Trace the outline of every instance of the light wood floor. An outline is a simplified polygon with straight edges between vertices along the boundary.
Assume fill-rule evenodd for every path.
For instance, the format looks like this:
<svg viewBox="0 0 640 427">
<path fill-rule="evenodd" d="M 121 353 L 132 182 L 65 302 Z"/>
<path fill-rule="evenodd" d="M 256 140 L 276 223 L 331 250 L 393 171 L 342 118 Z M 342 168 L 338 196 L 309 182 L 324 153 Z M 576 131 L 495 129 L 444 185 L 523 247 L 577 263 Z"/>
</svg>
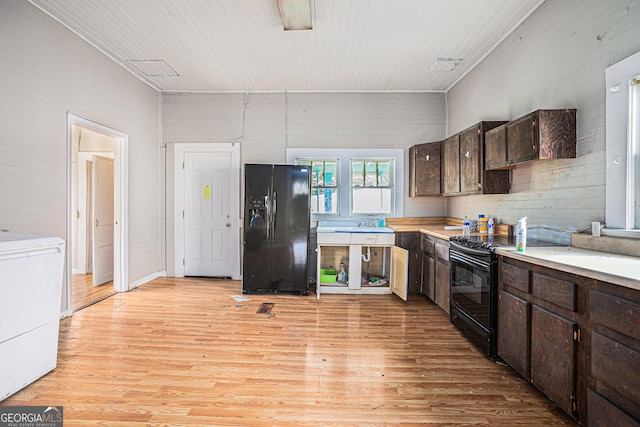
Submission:
<svg viewBox="0 0 640 427">
<path fill-rule="evenodd" d="M 232 425 L 239 426 L 400 425 L 448 425 L 559 426 L 576 425 L 510 369 L 485 358 L 450 325 L 447 314 L 417 295 L 405 303 L 393 296 L 344 296 L 324 295 L 320 297 L 250 295 L 251 301 L 238 303 L 230 297 L 241 293 L 239 281 L 160 278 L 128 293 L 120 293 L 85 309 L 62 321 L 57 369 L 0 403 L 0 405 L 64 405 L 65 426 Z M 271 316 L 256 313 L 262 302 L 275 302 Z"/>
<path fill-rule="evenodd" d="M 74 312 L 85 307 L 90 304 L 103 299 L 114 294 L 113 285 L 113 281 L 108 282 L 96 287 L 92 286 L 92 274 L 74 274 L 72 277 L 72 291 L 73 310 Z"/>
</svg>

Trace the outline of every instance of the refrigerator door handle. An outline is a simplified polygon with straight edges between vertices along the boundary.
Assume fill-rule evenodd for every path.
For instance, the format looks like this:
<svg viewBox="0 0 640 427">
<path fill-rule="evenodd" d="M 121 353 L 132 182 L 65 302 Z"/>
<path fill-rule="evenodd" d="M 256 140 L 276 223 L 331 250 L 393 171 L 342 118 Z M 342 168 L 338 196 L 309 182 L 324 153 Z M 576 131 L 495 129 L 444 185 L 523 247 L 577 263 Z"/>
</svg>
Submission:
<svg viewBox="0 0 640 427">
<path fill-rule="evenodd" d="M 273 194 L 272 207 L 272 213 L 271 217 L 273 222 L 272 225 L 271 229 L 272 235 L 272 241 L 276 233 L 275 232 L 276 221 L 277 211 L 277 194 L 274 190 Z"/>
<path fill-rule="evenodd" d="M 270 199 L 268 195 L 264 195 L 264 203 L 266 210 L 266 216 L 265 220 L 266 224 L 266 239 L 268 242 L 271 238 L 271 206 Z"/>
</svg>

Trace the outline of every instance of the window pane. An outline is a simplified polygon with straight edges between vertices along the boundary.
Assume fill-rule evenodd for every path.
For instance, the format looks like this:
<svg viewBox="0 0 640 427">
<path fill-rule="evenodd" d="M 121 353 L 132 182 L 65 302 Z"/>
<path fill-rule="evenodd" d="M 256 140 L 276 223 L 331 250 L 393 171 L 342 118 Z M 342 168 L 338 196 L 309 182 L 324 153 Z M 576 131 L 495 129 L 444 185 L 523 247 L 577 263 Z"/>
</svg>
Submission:
<svg viewBox="0 0 640 427">
<path fill-rule="evenodd" d="M 325 181 L 324 185 L 327 186 L 336 187 L 337 162 L 333 161 L 326 161 L 325 164 L 325 178 L 324 176 Z"/>
<path fill-rule="evenodd" d="M 321 186 L 323 185 L 324 173 L 323 167 L 323 163 L 321 162 L 313 162 L 312 165 L 312 187 Z"/>
<path fill-rule="evenodd" d="M 390 162 L 386 161 L 384 162 L 378 162 L 378 186 L 389 186 L 391 181 L 390 180 Z"/>
<path fill-rule="evenodd" d="M 364 184 L 363 172 L 364 168 L 364 162 L 360 161 L 352 161 L 352 186 L 363 186 Z"/>
<path fill-rule="evenodd" d="M 338 190 L 334 188 L 313 188 L 311 191 L 311 213 L 337 213 L 338 202 Z"/>
<path fill-rule="evenodd" d="M 366 162 L 365 186 L 373 187 L 377 186 L 377 162 Z"/>
<path fill-rule="evenodd" d="M 353 188 L 353 200 L 352 213 L 376 213 L 387 214 L 391 212 L 391 188 L 374 188 L 360 187 L 358 188 Z"/>
</svg>

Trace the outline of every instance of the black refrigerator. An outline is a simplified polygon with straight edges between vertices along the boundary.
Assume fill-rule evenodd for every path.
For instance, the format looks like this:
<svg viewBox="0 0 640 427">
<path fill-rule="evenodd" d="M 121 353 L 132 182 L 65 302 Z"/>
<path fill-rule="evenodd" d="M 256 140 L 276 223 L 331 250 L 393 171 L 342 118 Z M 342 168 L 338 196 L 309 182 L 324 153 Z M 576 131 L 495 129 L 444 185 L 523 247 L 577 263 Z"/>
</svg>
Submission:
<svg viewBox="0 0 640 427">
<path fill-rule="evenodd" d="M 308 166 L 261 164 L 245 164 L 245 184 L 242 293 L 294 293 L 307 296 L 309 291 L 308 276 L 308 253 L 310 218 L 310 170 Z"/>
</svg>

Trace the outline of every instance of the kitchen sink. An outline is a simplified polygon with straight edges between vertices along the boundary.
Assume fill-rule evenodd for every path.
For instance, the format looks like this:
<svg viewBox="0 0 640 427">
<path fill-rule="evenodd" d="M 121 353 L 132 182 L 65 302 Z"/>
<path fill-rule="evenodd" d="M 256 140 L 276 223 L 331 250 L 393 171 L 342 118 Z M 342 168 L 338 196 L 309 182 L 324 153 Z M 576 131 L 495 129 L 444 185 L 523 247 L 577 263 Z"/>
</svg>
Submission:
<svg viewBox="0 0 640 427">
<path fill-rule="evenodd" d="M 394 233 L 394 231 L 387 227 L 381 227 L 370 225 L 371 221 L 366 222 L 331 220 L 318 221 L 317 232 L 320 233 L 389 233 Z"/>
</svg>

